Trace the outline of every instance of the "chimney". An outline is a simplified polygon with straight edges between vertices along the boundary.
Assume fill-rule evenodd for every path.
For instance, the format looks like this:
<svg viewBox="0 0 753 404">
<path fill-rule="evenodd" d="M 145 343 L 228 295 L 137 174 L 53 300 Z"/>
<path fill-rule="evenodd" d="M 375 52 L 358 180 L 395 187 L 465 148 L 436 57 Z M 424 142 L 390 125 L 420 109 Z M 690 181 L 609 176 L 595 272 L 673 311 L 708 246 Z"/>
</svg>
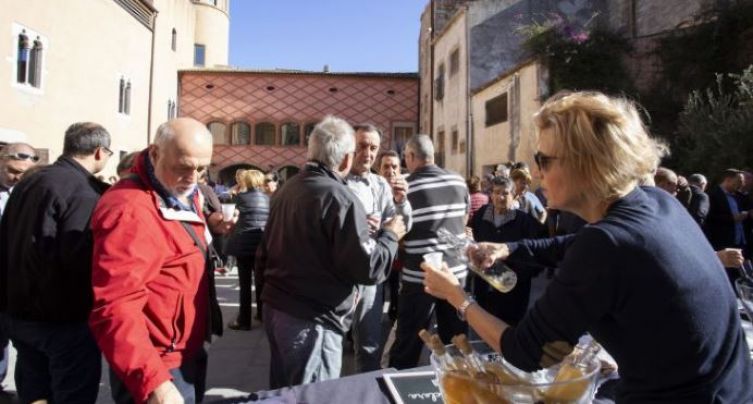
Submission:
<svg viewBox="0 0 753 404">
<path fill-rule="evenodd" d="M 325 64 L 323 68 L 323 72 L 326 73 L 330 72 L 329 71 L 329 65 L 327 64 Z"/>
</svg>

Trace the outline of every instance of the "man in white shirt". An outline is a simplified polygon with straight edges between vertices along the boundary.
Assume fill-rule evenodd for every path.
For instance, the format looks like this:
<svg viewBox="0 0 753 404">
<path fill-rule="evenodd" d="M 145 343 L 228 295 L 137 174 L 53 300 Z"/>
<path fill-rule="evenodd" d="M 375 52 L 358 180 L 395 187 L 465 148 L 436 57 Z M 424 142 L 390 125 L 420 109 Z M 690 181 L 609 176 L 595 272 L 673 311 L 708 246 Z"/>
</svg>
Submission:
<svg viewBox="0 0 753 404">
<path fill-rule="evenodd" d="M 401 177 L 396 177 L 388 183 L 386 179 L 370 171 L 379 153 L 381 138 L 379 130 L 372 125 L 355 125 L 356 147 L 353 165 L 346 179 L 347 184 L 361 202 L 366 212 L 371 234 L 375 234 L 385 221 L 397 215 L 402 215 L 408 232 L 411 225 L 411 208 L 407 198 L 407 182 Z M 383 311 L 383 301 L 382 284 L 376 285 L 359 285 L 359 296 L 352 328 L 355 348 L 356 368 L 358 372 L 366 372 L 379 369 L 382 344 L 382 329 L 381 322 Z"/>
</svg>

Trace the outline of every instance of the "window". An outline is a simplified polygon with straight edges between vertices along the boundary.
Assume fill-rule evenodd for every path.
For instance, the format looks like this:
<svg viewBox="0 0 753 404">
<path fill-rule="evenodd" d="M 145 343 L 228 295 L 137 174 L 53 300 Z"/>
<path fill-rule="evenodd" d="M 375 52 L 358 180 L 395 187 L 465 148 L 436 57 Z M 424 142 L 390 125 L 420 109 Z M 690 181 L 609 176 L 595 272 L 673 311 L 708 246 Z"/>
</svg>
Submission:
<svg viewBox="0 0 753 404">
<path fill-rule="evenodd" d="M 444 166 L 444 162 L 445 150 L 444 146 L 445 144 L 445 133 L 443 129 L 439 129 L 437 137 L 435 143 L 435 164 L 441 167 Z"/>
<path fill-rule="evenodd" d="M 227 144 L 226 129 L 226 125 L 221 122 L 210 122 L 207 126 L 212 135 L 214 144 Z"/>
<path fill-rule="evenodd" d="M 37 88 L 41 88 L 41 82 L 44 46 L 41 38 L 38 34 L 32 42 L 30 34 L 26 29 L 21 29 L 17 37 L 16 68 L 16 83 L 27 85 Z"/>
<path fill-rule="evenodd" d="M 402 160 L 403 154 L 403 150 L 406 143 L 409 138 L 415 134 L 415 126 L 412 124 L 393 124 L 393 135 L 392 137 L 393 149 L 397 151 L 400 155 Z"/>
<path fill-rule="evenodd" d="M 204 66 L 205 64 L 205 45 L 198 44 L 194 44 L 194 66 Z"/>
<path fill-rule="evenodd" d="M 172 29 L 171 40 L 171 47 L 172 51 L 176 51 L 177 49 L 177 32 L 175 28 Z"/>
<path fill-rule="evenodd" d="M 451 152 L 452 154 L 456 154 L 458 153 L 459 143 L 459 135 L 457 127 L 453 126 L 451 132 Z"/>
<path fill-rule="evenodd" d="M 245 122 L 234 122 L 231 127 L 232 137 L 232 143 L 236 145 L 247 145 L 251 143 L 251 129 L 249 124 Z"/>
<path fill-rule="evenodd" d="M 503 93 L 503 94 L 487 101 L 485 105 L 486 114 L 485 125 L 487 127 L 500 123 L 508 121 L 508 97 L 507 93 Z"/>
<path fill-rule="evenodd" d="M 119 83 L 119 87 L 118 112 L 126 115 L 130 114 L 131 87 L 131 81 L 121 76 Z"/>
<path fill-rule="evenodd" d="M 435 95 L 434 93 L 435 100 L 439 101 L 443 99 L 444 93 L 444 77 L 445 69 L 444 64 L 440 64 L 438 68 L 437 76 L 434 82 L 434 87 Z"/>
<path fill-rule="evenodd" d="M 168 120 L 173 119 L 177 117 L 177 109 L 176 102 L 172 100 L 168 100 L 167 105 L 167 118 Z"/>
<path fill-rule="evenodd" d="M 288 122 L 281 125 L 282 145 L 292 145 L 296 146 L 300 145 L 300 128 L 298 124 L 293 122 Z"/>
<path fill-rule="evenodd" d="M 449 72 L 450 76 L 452 76 L 458 73 L 459 69 L 460 60 L 459 59 L 459 49 L 454 49 L 456 50 L 453 50 L 450 56 L 449 65 Z"/>
<path fill-rule="evenodd" d="M 267 122 L 262 122 L 255 125 L 255 145 L 275 145 L 276 129 L 275 125 L 271 123 Z"/>
<path fill-rule="evenodd" d="M 307 146 L 308 145 L 308 141 L 311 134 L 316 125 L 316 123 L 314 122 L 310 122 L 305 125 L 304 130 L 304 138 L 305 144 L 303 145 Z"/>
</svg>

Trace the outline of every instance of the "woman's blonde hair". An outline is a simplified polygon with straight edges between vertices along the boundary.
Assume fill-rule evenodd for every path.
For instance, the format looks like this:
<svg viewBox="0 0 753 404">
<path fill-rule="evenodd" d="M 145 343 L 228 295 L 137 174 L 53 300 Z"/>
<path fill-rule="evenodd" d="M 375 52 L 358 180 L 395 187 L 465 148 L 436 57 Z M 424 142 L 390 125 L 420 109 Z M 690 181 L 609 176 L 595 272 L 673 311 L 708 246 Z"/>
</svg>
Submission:
<svg viewBox="0 0 753 404">
<path fill-rule="evenodd" d="M 519 179 L 523 179 L 527 185 L 530 185 L 532 181 L 531 173 L 527 170 L 529 169 L 521 168 L 517 168 L 519 169 L 514 169 L 510 174 L 510 178 L 514 181 L 518 180 Z"/>
<path fill-rule="evenodd" d="M 242 175 L 241 181 L 241 185 L 248 189 L 259 189 L 263 188 L 264 182 L 264 175 L 261 171 L 253 169 L 245 170 L 245 171 Z"/>
<path fill-rule="evenodd" d="M 668 149 L 664 143 L 650 137 L 633 102 L 623 98 L 610 97 L 598 92 L 576 92 L 574 93 L 559 93 L 549 99 L 534 116 L 534 122 L 539 131 L 550 128 L 553 132 L 556 157 L 579 187 L 585 194 L 604 200 L 610 200 L 622 196 L 631 190 L 640 180 L 653 173 L 658 166 L 662 157 L 668 153 Z"/>
</svg>

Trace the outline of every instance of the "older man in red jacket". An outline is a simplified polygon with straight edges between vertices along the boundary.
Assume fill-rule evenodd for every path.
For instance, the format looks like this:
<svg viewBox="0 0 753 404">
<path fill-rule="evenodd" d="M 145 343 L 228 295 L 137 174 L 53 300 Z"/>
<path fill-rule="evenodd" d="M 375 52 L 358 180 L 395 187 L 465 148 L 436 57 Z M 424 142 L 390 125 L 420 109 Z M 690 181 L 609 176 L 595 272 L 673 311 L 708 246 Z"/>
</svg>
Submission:
<svg viewBox="0 0 753 404">
<path fill-rule="evenodd" d="M 210 163 L 212 151 L 212 136 L 200 122 L 187 118 L 179 118 L 159 126 L 154 144 L 138 156 L 132 175 L 119 182 L 103 196 L 96 208 L 92 220 L 94 240 L 93 270 L 94 304 L 89 323 L 99 345 L 110 365 L 113 397 L 117 403 L 132 402 L 176 403 L 201 401 L 206 371 L 206 354 L 202 343 L 212 332 L 220 334 L 222 327 L 207 250 L 211 251 L 210 238 L 201 209 L 201 198 L 196 186 L 198 178 Z"/>
</svg>

